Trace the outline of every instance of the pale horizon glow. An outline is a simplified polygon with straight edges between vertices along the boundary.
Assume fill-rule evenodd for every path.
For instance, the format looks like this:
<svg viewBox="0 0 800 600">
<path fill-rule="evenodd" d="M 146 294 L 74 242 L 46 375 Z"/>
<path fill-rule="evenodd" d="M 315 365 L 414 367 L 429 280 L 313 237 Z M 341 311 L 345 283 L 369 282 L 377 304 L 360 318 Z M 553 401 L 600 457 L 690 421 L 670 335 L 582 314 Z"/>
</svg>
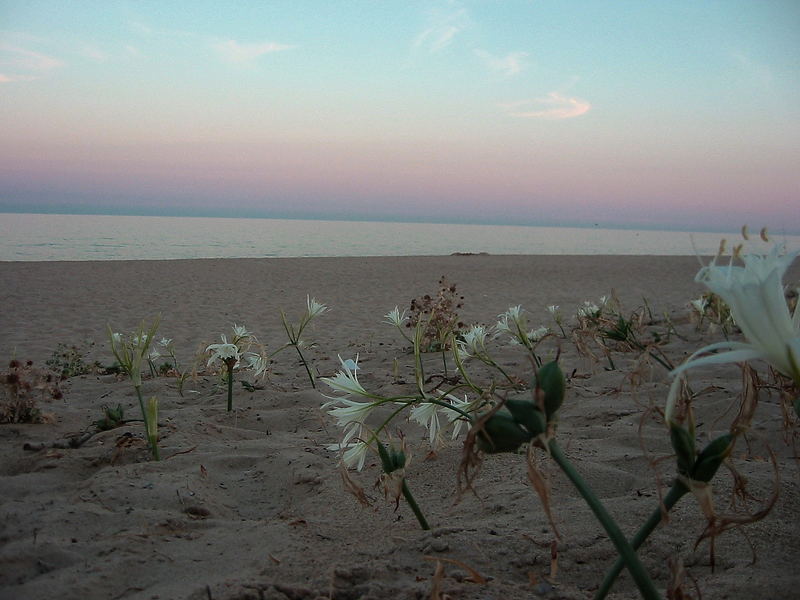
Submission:
<svg viewBox="0 0 800 600">
<path fill-rule="evenodd" d="M 30 212 L 232 216 L 390 221 L 621 227 L 672 230 L 735 231 L 743 224 L 800 234 L 800 80 L 800 4 L 780 1 L 674 2 L 661 4 L 508 0 L 502 3 L 471 1 L 233 3 L 189 2 L 8 0 L 0 8 L 0 212 Z"/>
</svg>

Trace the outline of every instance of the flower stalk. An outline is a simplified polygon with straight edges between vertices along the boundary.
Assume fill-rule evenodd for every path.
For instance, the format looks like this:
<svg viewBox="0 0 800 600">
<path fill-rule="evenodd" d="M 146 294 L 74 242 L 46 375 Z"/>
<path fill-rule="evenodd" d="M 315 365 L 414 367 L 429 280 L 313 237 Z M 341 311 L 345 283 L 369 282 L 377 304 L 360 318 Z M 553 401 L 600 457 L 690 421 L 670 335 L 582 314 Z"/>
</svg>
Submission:
<svg viewBox="0 0 800 600">
<path fill-rule="evenodd" d="M 142 383 L 142 365 L 150 354 L 150 348 L 160 323 L 160 316 L 156 316 L 148 330 L 143 321 L 134 335 L 126 336 L 114 332 L 108 324 L 107 331 L 113 355 L 123 371 L 129 376 L 136 392 L 145 428 L 145 435 L 155 460 L 159 460 L 159 453 L 157 443 L 157 435 L 151 431 L 151 419 L 149 419 L 141 391 Z"/>
</svg>

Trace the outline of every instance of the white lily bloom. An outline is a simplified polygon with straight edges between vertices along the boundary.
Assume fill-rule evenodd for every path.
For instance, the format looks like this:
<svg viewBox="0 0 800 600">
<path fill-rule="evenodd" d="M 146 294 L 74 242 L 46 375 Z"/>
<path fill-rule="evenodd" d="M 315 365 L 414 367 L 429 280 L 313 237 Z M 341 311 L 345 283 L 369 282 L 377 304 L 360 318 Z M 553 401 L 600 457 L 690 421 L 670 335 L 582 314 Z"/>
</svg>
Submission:
<svg viewBox="0 0 800 600">
<path fill-rule="evenodd" d="M 452 435 L 452 439 L 456 439 L 460 433 L 462 428 L 469 423 L 460 413 L 453 410 L 447 410 L 443 412 L 450 423 L 455 423 Z M 447 395 L 446 398 L 450 404 L 464 412 L 470 412 L 475 409 L 478 401 L 469 401 L 466 397 L 463 401 L 451 395 Z"/>
<path fill-rule="evenodd" d="M 538 328 L 527 333 L 527 338 L 532 342 L 537 342 L 544 338 L 551 330 L 546 326 L 542 326 Z"/>
<path fill-rule="evenodd" d="M 428 429 L 430 443 L 432 447 L 436 446 L 437 439 L 440 428 L 439 416 L 438 412 L 439 406 L 430 402 L 424 402 L 411 409 L 410 418 L 424 426 Z"/>
<path fill-rule="evenodd" d="M 462 340 L 456 340 L 456 351 L 458 354 L 458 361 L 463 362 L 473 357 L 469 349 L 466 345 Z"/>
<path fill-rule="evenodd" d="M 212 352 L 212 354 L 208 361 L 207 365 L 210 366 L 214 361 L 219 360 L 223 362 L 229 359 L 235 358 L 238 364 L 240 357 L 239 348 L 234 344 L 228 343 L 225 335 L 221 335 L 222 343 L 209 345 L 206 349 L 206 352 Z"/>
<path fill-rule="evenodd" d="M 497 322 L 495 326 L 496 332 L 497 330 L 496 337 L 503 333 L 507 333 L 513 335 L 514 332 L 511 327 L 508 320 L 508 316 L 505 314 L 499 316 L 499 320 Z"/>
<path fill-rule="evenodd" d="M 358 442 L 347 449 L 342 456 L 342 462 L 346 467 L 351 468 L 355 467 L 359 472 L 363 469 L 369 448 L 369 445 L 365 442 Z"/>
<path fill-rule="evenodd" d="M 342 393 L 347 396 L 351 395 L 355 395 L 369 398 L 370 396 L 359 382 L 356 373 L 358 369 L 358 354 L 354 362 L 351 360 L 345 361 L 339 355 L 339 359 L 343 369 L 339 371 L 332 377 L 324 377 L 319 380 L 331 387 L 334 391 Z M 331 398 L 335 400 L 339 398 Z"/>
<path fill-rule="evenodd" d="M 746 342 L 727 341 L 711 344 L 693 353 L 685 363 L 672 371 L 672 376 L 677 376 L 692 368 L 700 366 L 760 359 L 765 361 L 800 385 L 800 311 L 797 307 L 791 315 L 785 297 L 782 282 L 783 276 L 800 250 L 781 255 L 777 245 L 767 254 L 747 254 L 742 257 L 743 266 L 719 266 L 714 263 L 700 269 L 695 279 L 721 298 L 729 307 L 733 318 L 746 338 Z M 668 423 L 676 400 L 680 380 L 676 377 L 670 391 L 665 415 Z M 725 350 L 717 354 L 708 353 Z"/>
<path fill-rule="evenodd" d="M 234 324 L 233 326 L 234 340 L 240 339 L 244 339 L 248 338 L 252 336 L 252 332 L 248 331 L 244 325 L 240 325 Z"/>
<path fill-rule="evenodd" d="M 558 313 L 559 309 L 559 305 L 548 305 L 547 308 L 548 312 L 555 316 Z"/>
<path fill-rule="evenodd" d="M 247 363 L 247 369 L 253 371 L 253 376 L 257 377 L 266 372 L 270 364 L 268 358 L 259 354 L 248 352 L 243 356 Z"/>
<path fill-rule="evenodd" d="M 168 338 L 162 337 L 160 341 L 159 340 L 159 345 L 167 349 L 172 342 L 172 338 Z"/>
<path fill-rule="evenodd" d="M 148 355 L 148 360 L 152 362 L 157 361 L 162 356 L 160 352 L 156 349 L 151 349 Z"/>
<path fill-rule="evenodd" d="M 384 316 L 386 322 L 399 328 L 404 323 L 407 318 L 404 310 L 400 313 L 399 309 L 396 305 L 395 308 Z"/>
<path fill-rule="evenodd" d="M 472 355 L 481 355 L 486 353 L 485 343 L 486 343 L 487 332 L 484 326 L 480 325 L 474 325 L 462 335 L 463 339 L 463 343 L 467 351 Z"/>
<path fill-rule="evenodd" d="M 312 298 L 307 294 L 307 316 L 309 320 L 317 316 L 322 314 L 328 310 L 328 307 L 320 303 L 314 298 Z"/>
<path fill-rule="evenodd" d="M 344 405 L 329 410 L 329 414 L 337 419 L 337 426 L 345 428 L 353 424 L 362 424 L 377 404 L 373 402 L 360 402 L 343 398 L 335 400 Z M 323 404 L 323 408 L 330 406 L 333 402 Z"/>
<path fill-rule="evenodd" d="M 599 316 L 600 309 L 597 305 L 588 300 L 585 300 L 583 305 L 577 309 L 577 316 L 580 318 L 593 318 Z"/>
</svg>

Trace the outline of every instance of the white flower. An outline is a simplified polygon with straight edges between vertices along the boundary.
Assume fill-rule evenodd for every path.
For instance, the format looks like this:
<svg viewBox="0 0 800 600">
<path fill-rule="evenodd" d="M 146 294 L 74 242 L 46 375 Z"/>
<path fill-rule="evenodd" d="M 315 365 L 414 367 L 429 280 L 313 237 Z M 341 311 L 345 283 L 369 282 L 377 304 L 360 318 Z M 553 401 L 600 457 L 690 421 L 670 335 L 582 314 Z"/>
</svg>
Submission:
<svg viewBox="0 0 800 600">
<path fill-rule="evenodd" d="M 508 308 L 506 312 L 498 316 L 499 320 L 495 327 L 500 332 L 506 332 L 512 335 L 516 335 L 520 331 L 524 330 L 526 326 L 526 322 L 522 312 L 521 305 L 516 305 Z M 509 320 L 513 323 L 514 327 L 512 328 Z"/>
<path fill-rule="evenodd" d="M 309 320 L 319 315 L 320 315 L 328 310 L 327 306 L 317 302 L 315 298 L 311 298 L 308 294 L 307 297 L 307 319 Z"/>
<path fill-rule="evenodd" d="M 462 335 L 464 349 L 471 355 L 482 355 L 486 353 L 485 343 L 486 343 L 487 332 L 484 326 L 480 325 L 474 325 Z"/>
<path fill-rule="evenodd" d="M 551 305 L 547 307 L 548 312 L 549 312 L 554 316 L 558 313 L 559 309 L 559 305 Z"/>
<path fill-rule="evenodd" d="M 339 356 L 339 359 L 343 369 L 339 371 L 332 377 L 325 377 L 319 379 L 337 392 L 345 394 L 346 396 L 355 395 L 369 398 L 370 396 L 359 382 L 356 373 L 358 369 L 358 354 L 354 362 L 350 360 L 346 361 Z"/>
<path fill-rule="evenodd" d="M 151 349 L 148 355 L 148 360 L 152 362 L 154 362 L 158 360 L 162 356 L 160 352 L 156 349 Z"/>
<path fill-rule="evenodd" d="M 530 341 L 534 343 L 539 341 L 547 335 L 550 331 L 548 327 L 542 326 L 538 328 L 527 333 L 527 336 Z"/>
<path fill-rule="evenodd" d="M 400 328 L 407 318 L 405 309 L 401 314 L 399 309 L 396 305 L 395 308 L 391 311 L 385 315 L 385 322 Z"/>
<path fill-rule="evenodd" d="M 344 434 L 341 443 L 343 445 L 347 444 L 353 436 L 360 437 L 364 422 L 371 412 L 378 404 L 374 402 L 359 402 L 343 398 L 336 400 L 344 405 L 330 410 L 329 414 L 337 419 L 337 425 L 343 428 Z M 323 409 L 333 403 L 329 402 L 323 405 Z"/>
<path fill-rule="evenodd" d="M 245 325 L 240 325 L 234 324 L 232 328 L 234 335 L 234 343 L 236 343 L 236 340 L 240 340 L 245 339 L 251 337 L 252 333 L 246 329 Z"/>
<path fill-rule="evenodd" d="M 429 432 L 429 438 L 431 446 L 435 448 L 440 426 L 438 411 L 439 407 L 435 404 L 430 402 L 424 402 L 411 409 L 410 418 L 415 421 L 426 427 Z"/>
<path fill-rule="evenodd" d="M 367 443 L 362 441 L 350 446 L 344 453 L 342 456 L 342 462 L 346 467 L 350 468 L 354 467 L 360 471 L 363 469 L 369 447 Z"/>
<path fill-rule="evenodd" d="M 455 422 L 452 435 L 452 439 L 456 439 L 460 433 L 462 428 L 469 423 L 463 415 L 454 410 L 447 410 L 443 412 L 450 423 Z M 478 401 L 468 401 L 466 397 L 463 401 L 451 395 L 447 395 L 446 398 L 450 404 L 464 412 L 470 412 L 474 410 Z"/>
<path fill-rule="evenodd" d="M 111 336 L 111 340 L 113 345 L 121 344 L 124 340 L 123 335 L 117 332 L 112 332 Z"/>
<path fill-rule="evenodd" d="M 708 301 L 706 297 L 702 296 L 697 299 L 690 302 L 691 306 L 701 315 L 704 315 L 708 305 Z"/>
<path fill-rule="evenodd" d="M 585 300 L 583 305 L 577 309 L 577 316 L 580 318 L 593 318 L 599 316 L 600 309 L 597 305 L 588 300 Z"/>
<path fill-rule="evenodd" d="M 168 338 L 162 337 L 160 341 L 159 340 L 159 345 L 163 347 L 164 348 L 168 348 L 171 343 L 172 343 L 172 339 Z"/>
<path fill-rule="evenodd" d="M 251 352 L 244 354 L 244 358 L 247 362 L 247 369 L 253 371 L 253 376 L 257 377 L 266 372 L 269 366 L 270 362 L 267 357 Z"/>
<path fill-rule="evenodd" d="M 690 368 L 706 365 L 761 359 L 769 363 L 777 370 L 800 384 L 800 310 L 796 307 L 792 316 L 786 302 L 782 284 L 782 277 L 800 251 L 780 255 L 778 246 L 774 246 L 768 254 L 747 254 L 742 257 L 744 266 L 727 265 L 719 266 L 713 262 L 708 266 L 701 268 L 695 279 L 721 298 L 729 307 L 733 318 L 746 338 L 746 342 L 727 341 L 711 344 L 693 353 L 685 363 L 671 372 L 673 376 L 680 375 Z M 665 413 L 668 423 L 675 404 L 679 382 L 677 376 L 671 388 Z M 717 354 L 707 355 L 720 350 L 726 350 Z"/>
<path fill-rule="evenodd" d="M 229 359 L 235 358 L 238 364 L 240 356 L 238 346 L 227 342 L 225 335 L 221 335 L 222 343 L 209 345 L 206 349 L 206 352 L 211 352 L 212 354 L 208 361 L 208 367 L 217 360 L 225 362 Z"/>
</svg>

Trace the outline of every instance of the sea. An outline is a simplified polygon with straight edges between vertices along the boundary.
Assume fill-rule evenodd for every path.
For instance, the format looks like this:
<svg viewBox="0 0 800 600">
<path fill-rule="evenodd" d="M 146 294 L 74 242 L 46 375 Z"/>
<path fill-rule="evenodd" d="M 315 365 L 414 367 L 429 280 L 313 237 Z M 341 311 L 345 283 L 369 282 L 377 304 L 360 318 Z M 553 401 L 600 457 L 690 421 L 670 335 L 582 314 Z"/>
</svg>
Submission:
<svg viewBox="0 0 800 600">
<path fill-rule="evenodd" d="M 458 253 L 484 253 L 500 255 L 715 255 L 723 236 L 732 241 L 741 240 L 740 232 L 721 233 L 624 229 L 452 224 L 235 218 L 39 214 L 0 213 L 0 261 L 58 261 L 157 260 L 210 258 L 246 258 L 446 255 Z M 775 239 L 793 248 L 800 248 L 800 236 L 780 235 Z"/>
</svg>

